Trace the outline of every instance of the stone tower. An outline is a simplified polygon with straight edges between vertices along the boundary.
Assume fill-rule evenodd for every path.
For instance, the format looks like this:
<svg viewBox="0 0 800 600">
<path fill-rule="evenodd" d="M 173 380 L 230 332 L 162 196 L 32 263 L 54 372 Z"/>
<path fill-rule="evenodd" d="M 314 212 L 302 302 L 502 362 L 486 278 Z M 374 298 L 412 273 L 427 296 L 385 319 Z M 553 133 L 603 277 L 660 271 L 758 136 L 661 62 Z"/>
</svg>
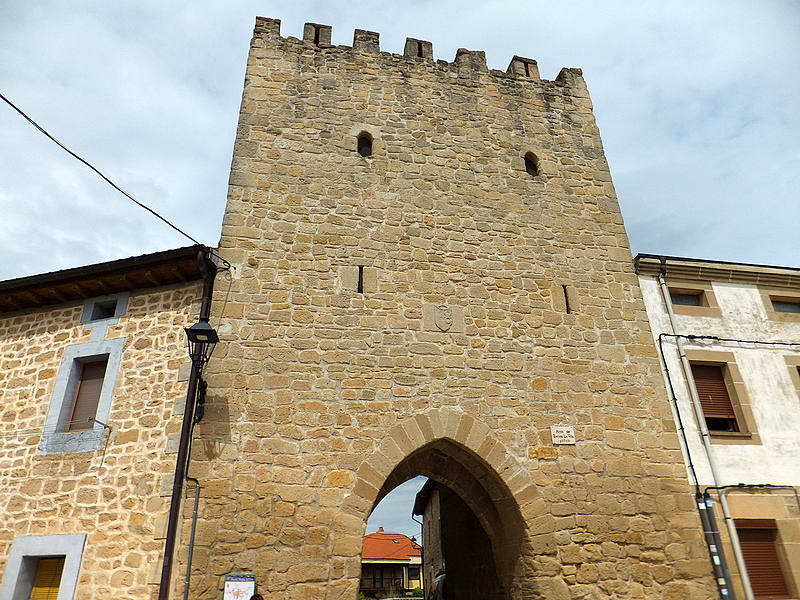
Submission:
<svg viewBox="0 0 800 600">
<path fill-rule="evenodd" d="M 197 426 L 191 474 L 202 483 L 200 523 L 194 548 L 192 598 L 217 598 L 224 574 L 255 572 L 259 591 L 274 600 L 355 599 L 358 593 L 362 537 L 370 510 L 396 485 L 418 474 L 428 476 L 458 496 L 465 526 L 450 528 L 447 548 L 474 534 L 482 547 L 466 556 L 452 555 L 453 572 L 482 574 L 480 584 L 461 581 L 462 599 L 477 597 L 468 590 L 483 588 L 482 599 L 649 598 L 703 599 L 713 597 L 713 584 L 617 201 L 581 70 L 564 68 L 555 81 L 541 80 L 534 60 L 514 56 L 507 73 L 487 69 L 484 53 L 459 49 L 454 62 L 434 61 L 431 43 L 408 38 L 403 56 L 380 51 L 377 33 L 356 30 L 352 46 L 331 46 L 331 27 L 307 23 L 303 40 L 280 36 L 280 21 L 259 18 L 252 39 L 220 253 L 236 266 L 230 279 L 216 283 L 214 317 L 223 339 L 207 369 L 210 386 L 205 420 Z M 575 439 L 553 440 L 552 426 L 570 427 Z"/>
</svg>

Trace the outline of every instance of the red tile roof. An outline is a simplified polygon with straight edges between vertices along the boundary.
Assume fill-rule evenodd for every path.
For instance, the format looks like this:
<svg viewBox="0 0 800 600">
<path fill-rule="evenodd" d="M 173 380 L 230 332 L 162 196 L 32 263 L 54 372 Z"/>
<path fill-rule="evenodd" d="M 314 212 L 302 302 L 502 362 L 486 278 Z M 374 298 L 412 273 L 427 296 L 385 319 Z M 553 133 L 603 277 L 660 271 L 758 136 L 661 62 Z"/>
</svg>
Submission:
<svg viewBox="0 0 800 600">
<path fill-rule="evenodd" d="M 421 546 L 414 542 L 403 534 L 386 532 L 380 527 L 377 532 L 370 534 L 364 536 L 364 543 L 363 547 L 362 558 L 368 560 L 409 560 L 413 557 L 421 557 Z"/>
</svg>

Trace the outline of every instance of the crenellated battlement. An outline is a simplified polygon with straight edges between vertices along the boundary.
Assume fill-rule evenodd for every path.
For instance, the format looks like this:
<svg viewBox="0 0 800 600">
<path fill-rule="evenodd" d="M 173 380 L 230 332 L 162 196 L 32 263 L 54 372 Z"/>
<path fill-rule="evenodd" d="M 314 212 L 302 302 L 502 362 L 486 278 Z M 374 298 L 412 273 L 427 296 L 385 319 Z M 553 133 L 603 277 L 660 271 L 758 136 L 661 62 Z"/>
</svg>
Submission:
<svg viewBox="0 0 800 600">
<path fill-rule="evenodd" d="M 547 81 L 541 79 L 537 60 L 514 55 L 505 72 L 488 68 L 484 51 L 475 51 L 459 48 L 452 63 L 442 60 L 435 60 L 432 42 L 408 37 L 405 41 L 403 55 L 380 51 L 380 33 L 358 29 L 354 30 L 353 46 L 332 45 L 332 26 L 315 23 L 305 23 L 303 31 L 303 39 L 281 36 L 281 20 L 257 16 L 254 34 L 254 39 L 260 38 L 267 42 L 281 41 L 302 42 L 304 48 L 311 46 L 323 51 L 342 50 L 369 55 L 383 55 L 397 59 L 427 63 L 434 63 L 440 66 L 456 69 L 461 73 L 473 72 L 477 74 L 487 74 L 492 76 L 532 82 Z M 554 81 L 575 88 L 578 96 L 586 96 L 581 69 L 563 68 Z"/>
</svg>

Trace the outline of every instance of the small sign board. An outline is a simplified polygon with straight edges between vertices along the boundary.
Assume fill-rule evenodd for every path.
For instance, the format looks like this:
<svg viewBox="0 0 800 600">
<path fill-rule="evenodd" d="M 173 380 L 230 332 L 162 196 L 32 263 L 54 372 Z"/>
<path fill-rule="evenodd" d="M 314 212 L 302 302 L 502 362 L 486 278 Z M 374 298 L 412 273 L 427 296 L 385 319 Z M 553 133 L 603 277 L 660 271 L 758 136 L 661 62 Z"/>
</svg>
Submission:
<svg viewBox="0 0 800 600">
<path fill-rule="evenodd" d="M 576 443 L 574 428 L 568 425 L 555 425 L 551 427 L 551 431 L 552 441 L 554 445 L 572 444 Z"/>
<path fill-rule="evenodd" d="M 224 587 L 223 600 L 250 600 L 251 596 L 255 594 L 255 585 L 256 583 L 255 574 L 229 574 L 225 576 Z"/>
</svg>

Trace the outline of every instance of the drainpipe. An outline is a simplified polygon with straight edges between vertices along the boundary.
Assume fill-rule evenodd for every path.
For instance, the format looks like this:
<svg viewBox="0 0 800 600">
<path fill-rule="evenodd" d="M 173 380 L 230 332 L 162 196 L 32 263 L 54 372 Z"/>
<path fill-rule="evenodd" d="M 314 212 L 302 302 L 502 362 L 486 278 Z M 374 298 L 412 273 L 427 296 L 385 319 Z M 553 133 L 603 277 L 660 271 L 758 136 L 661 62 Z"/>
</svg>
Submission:
<svg viewBox="0 0 800 600">
<path fill-rule="evenodd" d="M 711 471 L 715 487 L 721 487 L 721 481 L 714 456 L 709 432 L 705 420 L 689 362 L 687 359 L 673 309 L 670 294 L 665 280 L 666 270 L 666 258 L 661 256 L 661 268 L 658 280 L 667 310 L 673 334 L 674 334 L 682 368 L 687 384 L 709 467 Z M 724 495 L 720 495 L 720 503 L 730 538 L 743 589 L 747 600 L 755 600 L 746 567 L 734 521 L 730 513 L 727 499 Z"/>
<path fill-rule="evenodd" d="M 188 468 L 190 443 L 194 417 L 195 401 L 203 366 L 193 361 L 188 384 L 178 449 L 171 497 L 159 590 L 158 600 L 168 600 L 174 555 L 179 523 L 184 481 Z M 199 318 L 201 322 L 209 322 L 214 280 L 217 268 L 208 269 L 206 262 L 209 253 L 207 248 L 203 247 L 198 252 L 198 267 L 203 276 L 204 282 Z"/>
<path fill-rule="evenodd" d="M 188 600 L 189 596 L 189 591 L 191 576 L 191 571 L 193 554 L 196 532 L 196 526 L 198 515 L 200 493 L 201 487 L 199 481 L 195 478 L 187 476 L 186 480 L 193 482 L 195 486 L 195 494 L 190 539 L 188 551 L 187 563 L 184 588 L 183 600 Z"/>
</svg>

